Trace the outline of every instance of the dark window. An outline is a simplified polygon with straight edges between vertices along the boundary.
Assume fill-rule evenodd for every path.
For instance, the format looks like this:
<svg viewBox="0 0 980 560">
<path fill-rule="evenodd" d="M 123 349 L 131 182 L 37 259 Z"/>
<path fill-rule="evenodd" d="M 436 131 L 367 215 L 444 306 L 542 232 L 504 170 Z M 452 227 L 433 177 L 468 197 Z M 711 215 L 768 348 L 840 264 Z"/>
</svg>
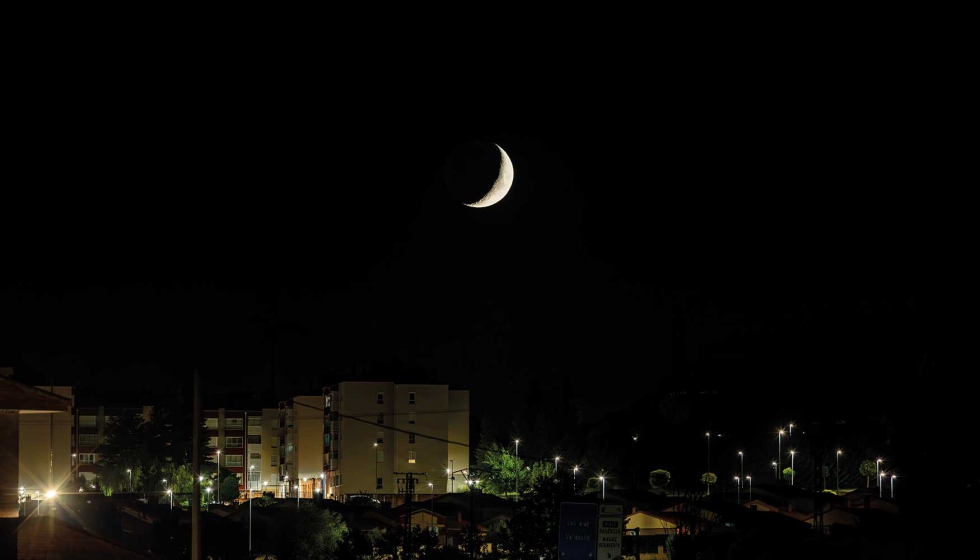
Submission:
<svg viewBox="0 0 980 560">
<path fill-rule="evenodd" d="M 382 481 L 382 477 L 381 479 L 380 477 L 376 479 L 376 489 L 382 489 L 383 484 Z"/>
<path fill-rule="evenodd" d="M 407 436 L 409 437 L 408 443 L 409 441 L 409 444 L 414 444 L 416 443 L 415 438 L 416 440 L 416 435 L 415 433 L 411 433 Z"/>
<path fill-rule="evenodd" d="M 410 392 L 409 395 L 409 404 L 413 405 L 416 404 L 416 393 L 414 392 Z"/>
<path fill-rule="evenodd" d="M 378 392 L 377 395 L 377 404 L 384 404 L 384 393 L 382 392 Z"/>
<path fill-rule="evenodd" d="M 377 419 L 377 424 L 384 424 L 384 413 L 379 413 Z"/>
</svg>

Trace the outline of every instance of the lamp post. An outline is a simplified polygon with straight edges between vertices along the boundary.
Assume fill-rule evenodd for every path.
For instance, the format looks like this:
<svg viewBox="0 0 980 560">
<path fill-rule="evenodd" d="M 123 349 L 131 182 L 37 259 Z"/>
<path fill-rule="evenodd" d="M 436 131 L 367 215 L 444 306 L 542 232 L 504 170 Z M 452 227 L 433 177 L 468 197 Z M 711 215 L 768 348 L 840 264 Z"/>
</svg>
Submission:
<svg viewBox="0 0 980 560">
<path fill-rule="evenodd" d="M 558 463 L 560 459 L 560 456 L 556 456 L 555 459 L 555 472 L 557 478 L 558 470 Z"/>
<path fill-rule="evenodd" d="M 206 511 L 209 511 L 210 497 L 211 487 L 207 487 L 206 490 L 207 494 L 206 505 Z"/>
<path fill-rule="evenodd" d="M 744 455 L 742 451 L 739 451 L 738 453 L 740 460 L 740 478 L 739 487 L 741 487 L 741 482 L 744 478 Z"/>
<path fill-rule="evenodd" d="M 791 450 L 790 452 L 791 458 L 791 485 L 794 485 L 795 475 L 795 460 L 794 462 L 795 456 L 795 450 Z"/>
<path fill-rule="evenodd" d="M 892 475 L 890 481 L 891 488 L 890 489 L 891 495 L 891 499 L 894 499 L 894 482 L 896 477 L 897 479 L 897 475 Z"/>
<path fill-rule="evenodd" d="M 774 471 L 774 475 L 778 482 L 777 466 L 777 462 L 773 460 L 772 465 Z"/>
<path fill-rule="evenodd" d="M 572 469 L 573 471 L 573 493 L 575 492 L 576 488 L 576 475 L 579 468 L 576 464 Z"/>
<path fill-rule="evenodd" d="M 777 483 L 781 476 L 781 436 L 785 433 L 781 428 L 778 432 L 777 463 Z"/>
<path fill-rule="evenodd" d="M 220 488 L 221 484 L 220 473 L 220 457 L 221 451 L 217 450 L 216 454 L 217 458 L 216 465 L 217 463 L 217 502 L 220 503 Z"/>
<path fill-rule="evenodd" d="M 877 476 L 878 480 L 878 485 L 880 489 L 881 484 L 880 469 L 880 462 L 882 462 L 882 458 L 877 458 L 876 461 L 876 473 L 880 476 Z"/>
<path fill-rule="evenodd" d="M 736 503 L 740 505 L 740 477 L 735 475 L 734 479 L 736 483 L 737 491 L 737 499 Z"/>
<path fill-rule="evenodd" d="M 706 432 L 705 434 L 707 441 L 707 461 L 708 467 L 706 472 L 711 472 L 710 459 L 710 432 Z"/>
<path fill-rule="evenodd" d="M 249 557 L 252 558 L 252 514 L 251 479 L 251 474 L 254 468 L 254 464 L 249 466 L 249 471 L 247 484 L 249 499 Z"/>
<path fill-rule="evenodd" d="M 131 469 L 127 469 L 127 471 L 129 474 L 130 487 L 130 491 L 131 493 L 133 492 L 132 475 L 132 471 Z"/>
<path fill-rule="evenodd" d="M 519 463 L 519 439 L 515 439 L 515 500 L 519 498 L 519 476 L 520 472 Z"/>
<path fill-rule="evenodd" d="M 840 494 L 839 481 L 839 460 L 842 453 L 842 450 L 837 450 L 836 455 L 836 491 L 838 495 Z"/>
<path fill-rule="evenodd" d="M 297 496 L 297 508 L 299 507 L 300 501 L 299 489 L 298 484 L 296 485 L 294 485 L 294 490 L 296 490 Z"/>
<path fill-rule="evenodd" d="M 749 502 L 753 501 L 752 500 L 752 479 L 751 475 L 747 477 L 746 478 L 749 484 Z"/>
<path fill-rule="evenodd" d="M 172 489 L 168 489 L 167 492 L 170 498 L 170 509 L 172 513 L 173 505 L 173 496 Z"/>
<path fill-rule="evenodd" d="M 434 522 L 433 518 L 434 508 L 434 496 L 433 483 L 429 481 L 428 485 L 430 490 L 430 531 Z"/>
<path fill-rule="evenodd" d="M 375 488 L 374 499 L 377 500 L 378 492 L 378 465 L 377 448 L 378 444 L 374 442 L 375 454 L 375 463 L 376 467 L 375 472 L 376 476 L 375 477 Z"/>
<path fill-rule="evenodd" d="M 599 478 L 602 484 L 602 496 L 603 502 L 605 499 L 605 479 L 604 475 L 600 475 L 600 477 Z"/>
<path fill-rule="evenodd" d="M 879 478 L 879 498 L 883 497 L 882 496 L 882 480 L 885 476 L 885 473 L 880 473 Z"/>
</svg>

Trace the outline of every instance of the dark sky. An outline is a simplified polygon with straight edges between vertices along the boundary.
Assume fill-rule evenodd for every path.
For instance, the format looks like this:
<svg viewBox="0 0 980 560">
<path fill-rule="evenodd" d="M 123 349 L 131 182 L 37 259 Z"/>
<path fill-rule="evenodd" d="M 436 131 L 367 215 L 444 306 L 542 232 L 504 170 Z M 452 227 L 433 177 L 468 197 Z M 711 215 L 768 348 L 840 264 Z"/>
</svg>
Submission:
<svg viewBox="0 0 980 560">
<path fill-rule="evenodd" d="M 162 79 L 151 69 L 124 74 L 70 64 L 55 84 L 24 85 L 25 119 L 13 157 L 18 169 L 3 205 L 7 251 L 0 289 L 0 360 L 33 381 L 75 385 L 80 393 L 131 387 L 165 389 L 197 367 L 205 373 L 209 391 L 240 389 L 261 395 L 262 405 L 345 378 L 353 364 L 375 361 L 412 365 L 473 392 L 474 407 L 490 412 L 523 397 L 531 378 L 553 388 L 569 377 L 590 402 L 587 413 L 596 416 L 634 402 L 672 376 L 694 373 L 719 384 L 744 379 L 776 391 L 811 392 L 814 376 L 831 376 L 855 390 L 872 390 L 881 370 L 915 372 L 931 343 L 921 323 L 930 312 L 931 286 L 915 282 L 921 246 L 932 242 L 933 194 L 924 186 L 941 159 L 931 135 L 937 121 L 887 67 L 815 66 L 796 60 L 753 65 L 737 60 L 713 60 L 712 65 L 657 64 L 637 58 L 569 58 L 528 61 L 481 75 L 446 65 L 423 71 L 397 61 L 356 74 L 337 68 L 312 76 L 296 67 L 223 68 L 205 76 Z M 460 143 L 475 140 L 499 143 L 513 159 L 517 178 L 508 197 L 489 209 L 468 209 L 452 199 L 443 179 L 444 158 Z"/>
</svg>

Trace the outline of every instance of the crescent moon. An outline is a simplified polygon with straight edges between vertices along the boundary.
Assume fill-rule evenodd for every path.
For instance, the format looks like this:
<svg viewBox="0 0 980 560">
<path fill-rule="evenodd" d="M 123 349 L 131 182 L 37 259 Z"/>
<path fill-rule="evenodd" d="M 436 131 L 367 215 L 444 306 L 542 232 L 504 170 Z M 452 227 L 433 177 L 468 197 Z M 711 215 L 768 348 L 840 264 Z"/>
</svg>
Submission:
<svg viewBox="0 0 980 560">
<path fill-rule="evenodd" d="M 465 206 L 476 208 L 483 208 L 491 206 L 504 198 L 511 188 L 515 174 L 513 165 L 508 155 L 500 146 L 495 144 L 500 152 L 500 166 L 497 178 L 488 192 L 480 199 L 473 203 L 464 203 Z"/>
</svg>

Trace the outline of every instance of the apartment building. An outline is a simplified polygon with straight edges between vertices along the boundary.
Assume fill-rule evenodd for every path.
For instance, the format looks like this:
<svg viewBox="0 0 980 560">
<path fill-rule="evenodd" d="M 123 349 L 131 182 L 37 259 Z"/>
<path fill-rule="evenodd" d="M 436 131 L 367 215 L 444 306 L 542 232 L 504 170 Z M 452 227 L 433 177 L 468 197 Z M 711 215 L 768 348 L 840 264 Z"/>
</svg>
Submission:
<svg viewBox="0 0 980 560">
<path fill-rule="evenodd" d="M 323 490 L 323 444 L 324 440 L 323 397 L 319 396 L 299 396 L 280 403 L 279 410 L 279 486 L 276 496 L 285 497 L 293 497 L 310 498 Z"/>
<path fill-rule="evenodd" d="M 72 477 L 73 457 L 73 417 L 71 411 L 49 412 L 22 411 L 18 416 L 18 486 L 27 494 L 34 496 L 42 495 L 49 490 L 59 490 L 70 485 Z M 62 386 L 36 386 L 40 391 L 69 399 L 73 408 L 74 400 L 72 387 Z"/>
<path fill-rule="evenodd" d="M 270 408 L 259 410 L 228 410 L 221 408 L 204 411 L 208 452 L 207 459 L 211 462 L 216 462 L 236 475 L 239 480 L 239 488 L 242 493 L 257 496 L 270 485 L 278 485 L 278 409 Z"/>
<path fill-rule="evenodd" d="M 449 388 L 446 384 L 398 384 L 390 382 L 347 382 L 324 388 L 322 400 L 323 412 L 322 468 L 324 473 L 328 497 L 345 501 L 352 495 L 376 495 L 380 499 L 396 502 L 404 492 L 404 473 L 417 473 L 411 478 L 417 478 L 416 493 L 434 492 L 449 493 L 451 486 L 449 471 L 469 469 L 469 391 Z"/>
<path fill-rule="evenodd" d="M 97 474 L 97 465 L 100 458 L 100 449 L 109 435 L 113 425 L 118 418 L 124 415 L 139 415 L 143 422 L 149 422 L 152 411 L 152 406 L 132 407 L 79 407 L 74 409 L 72 433 L 72 461 L 73 477 L 81 487 L 87 486 L 93 482 Z"/>
</svg>

